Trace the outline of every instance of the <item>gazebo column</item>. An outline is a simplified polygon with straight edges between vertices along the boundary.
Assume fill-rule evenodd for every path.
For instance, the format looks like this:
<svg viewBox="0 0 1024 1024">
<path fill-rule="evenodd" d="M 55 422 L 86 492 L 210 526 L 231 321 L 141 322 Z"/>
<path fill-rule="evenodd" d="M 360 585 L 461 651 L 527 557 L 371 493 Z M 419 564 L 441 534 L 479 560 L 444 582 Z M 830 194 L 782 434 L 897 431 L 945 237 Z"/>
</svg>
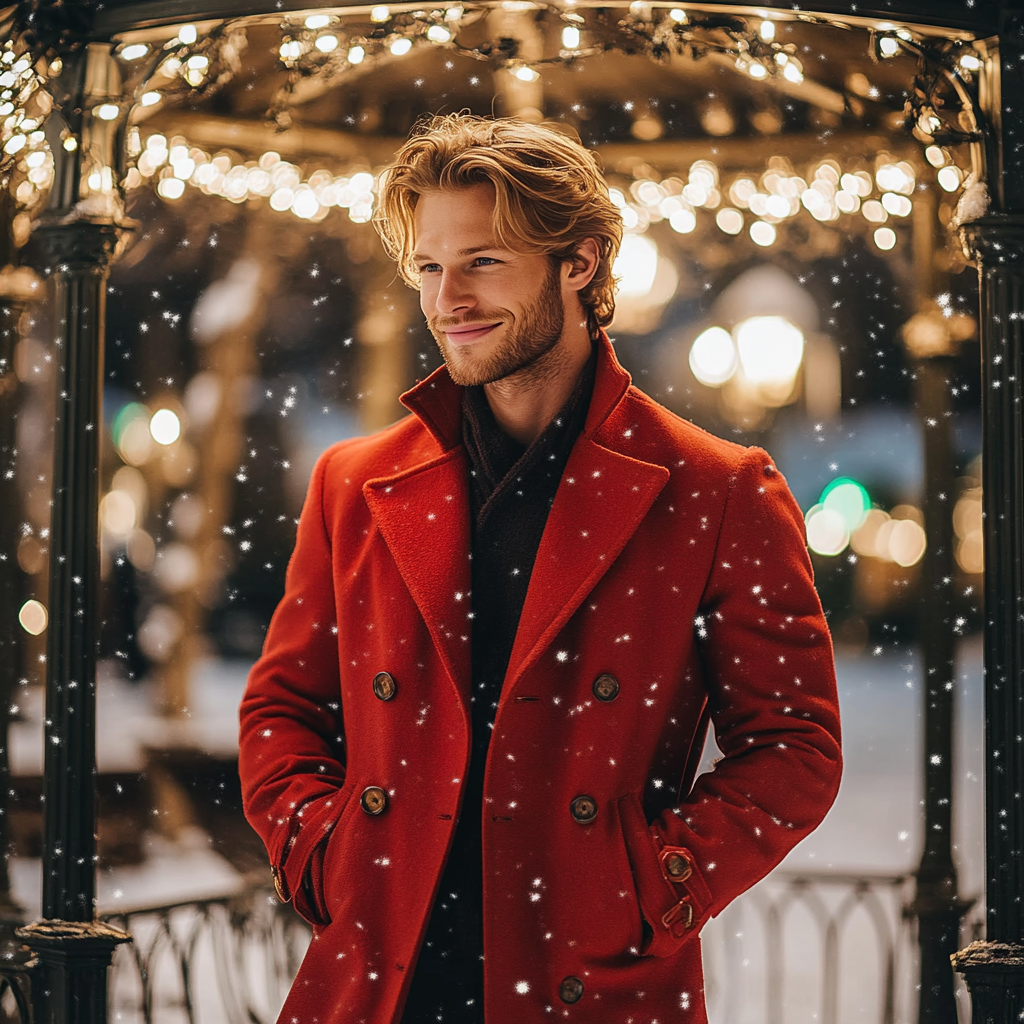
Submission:
<svg viewBox="0 0 1024 1024">
<path fill-rule="evenodd" d="M 982 374 L 984 559 L 985 579 L 986 906 L 986 937 L 952 956 L 953 967 L 964 975 L 971 994 L 973 1024 L 1010 1024 L 1024 1019 L 1024 796 L 1024 407 L 1024 104 L 1024 18 L 1016 4 L 1003 4 L 995 75 L 983 82 L 982 95 L 989 123 L 998 127 L 987 174 L 993 210 L 959 228 L 965 252 L 977 262 L 980 282 L 980 331 Z"/>
<path fill-rule="evenodd" d="M 980 278 L 980 312 L 984 441 L 983 458 L 983 491 L 985 570 L 986 900 L 986 940 L 973 943 L 953 956 L 954 968 L 964 974 L 971 993 L 974 1024 L 1008 1024 L 1024 1019 L 1024 879 L 1024 566 L 1024 270 L 1024 215 L 987 217 L 961 228 L 966 246 L 978 263 Z"/>
<path fill-rule="evenodd" d="M 55 111 L 47 127 L 56 166 L 50 204 L 32 238 L 37 261 L 48 274 L 56 334 L 56 402 L 49 572 L 49 621 L 47 647 L 42 918 L 17 932 L 33 953 L 32 1000 L 35 1024 L 99 1024 L 106 1021 L 107 971 L 115 945 L 129 936 L 96 920 L 96 664 L 99 628 L 100 572 L 98 513 L 102 412 L 103 337 L 107 273 L 124 229 L 118 222 L 121 206 L 114 182 L 115 127 L 94 115 L 97 106 L 117 99 L 118 78 L 107 46 L 92 44 L 67 59 L 58 84 L 62 118 Z"/>
</svg>

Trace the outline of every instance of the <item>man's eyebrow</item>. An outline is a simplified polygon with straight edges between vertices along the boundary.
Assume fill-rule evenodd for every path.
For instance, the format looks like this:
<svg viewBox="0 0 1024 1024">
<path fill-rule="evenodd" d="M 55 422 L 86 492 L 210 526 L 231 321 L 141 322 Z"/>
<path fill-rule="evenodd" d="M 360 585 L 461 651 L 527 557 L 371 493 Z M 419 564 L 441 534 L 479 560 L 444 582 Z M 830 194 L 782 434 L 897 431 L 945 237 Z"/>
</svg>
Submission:
<svg viewBox="0 0 1024 1024">
<path fill-rule="evenodd" d="M 497 243 L 493 243 L 462 249 L 455 254 L 458 257 L 465 257 L 482 251 L 502 248 Z M 424 254 L 418 253 L 413 253 L 411 257 L 414 262 L 422 262 L 429 261 L 430 257 Z"/>
</svg>

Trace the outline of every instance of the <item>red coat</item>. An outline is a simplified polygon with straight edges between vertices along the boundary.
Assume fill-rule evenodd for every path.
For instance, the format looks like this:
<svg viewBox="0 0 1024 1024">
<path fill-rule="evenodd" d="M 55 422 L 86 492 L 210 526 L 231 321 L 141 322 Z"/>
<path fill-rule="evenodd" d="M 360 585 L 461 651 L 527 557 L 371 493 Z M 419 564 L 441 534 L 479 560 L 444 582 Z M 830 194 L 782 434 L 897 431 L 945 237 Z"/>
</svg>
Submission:
<svg viewBox="0 0 1024 1024">
<path fill-rule="evenodd" d="M 634 388 L 604 339 L 587 423 L 571 454 L 541 541 L 494 725 L 485 779 L 484 850 L 485 1017 L 487 1024 L 530 1024 L 559 1019 L 599 1024 L 706 1021 L 698 934 L 703 923 L 765 874 L 820 822 L 835 797 L 841 766 L 833 656 L 804 541 L 801 512 L 767 454 L 715 438 L 670 413 Z M 399 1019 L 459 811 L 470 750 L 469 510 L 459 391 L 442 368 L 402 398 L 414 414 L 375 435 L 341 442 L 322 455 L 312 477 L 282 598 L 241 706 L 240 759 L 246 814 L 266 844 L 282 895 L 313 916 L 300 887 L 312 850 L 329 836 L 322 876 L 314 871 L 332 920 L 315 934 L 279 1020 L 288 1024 L 386 1024 Z M 724 758 L 690 788 L 709 712 Z M 374 791 L 385 790 L 385 807 L 372 815 Z"/>
</svg>

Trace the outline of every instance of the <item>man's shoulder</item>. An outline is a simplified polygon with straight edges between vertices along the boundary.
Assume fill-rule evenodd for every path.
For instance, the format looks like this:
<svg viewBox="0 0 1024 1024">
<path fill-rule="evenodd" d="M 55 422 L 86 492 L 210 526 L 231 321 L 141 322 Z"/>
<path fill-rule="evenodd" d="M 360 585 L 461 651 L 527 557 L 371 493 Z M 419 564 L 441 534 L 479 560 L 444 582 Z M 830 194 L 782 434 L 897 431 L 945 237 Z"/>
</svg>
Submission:
<svg viewBox="0 0 1024 1024">
<path fill-rule="evenodd" d="M 669 470 L 686 466 L 693 470 L 702 470 L 715 474 L 733 474 L 752 450 L 742 445 L 716 436 L 663 406 L 641 390 L 631 385 L 615 413 L 613 430 L 625 440 L 635 441 L 649 461 L 663 463 Z"/>
<path fill-rule="evenodd" d="M 341 482 L 361 484 L 367 480 L 394 474 L 409 466 L 426 461 L 440 454 L 440 448 L 430 433 L 415 415 L 406 415 L 394 423 L 378 431 L 341 440 L 327 448 L 318 459 L 318 470 L 323 476 L 325 487 Z"/>
</svg>

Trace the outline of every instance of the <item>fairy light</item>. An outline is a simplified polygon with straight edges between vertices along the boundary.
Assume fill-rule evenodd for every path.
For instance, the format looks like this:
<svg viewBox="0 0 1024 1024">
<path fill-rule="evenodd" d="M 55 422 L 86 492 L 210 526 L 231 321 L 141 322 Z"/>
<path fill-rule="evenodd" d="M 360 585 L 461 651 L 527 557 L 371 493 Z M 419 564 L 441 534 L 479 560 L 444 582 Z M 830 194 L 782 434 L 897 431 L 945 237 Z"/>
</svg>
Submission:
<svg viewBox="0 0 1024 1024">
<path fill-rule="evenodd" d="M 854 168 L 844 169 L 833 159 L 818 162 L 803 177 L 781 156 L 773 157 L 759 179 L 742 176 L 719 182 L 717 167 L 690 169 L 689 178 L 645 182 L 643 192 L 626 198 L 619 189 L 610 190 L 613 200 L 618 196 L 625 231 L 643 235 L 651 224 L 661 223 L 679 233 L 691 233 L 708 226 L 730 236 L 748 235 L 753 244 L 765 247 L 775 244 L 786 221 L 808 215 L 825 225 L 859 213 L 865 220 L 843 221 L 846 225 L 862 224 L 882 250 L 896 246 L 896 234 L 885 221 L 910 216 L 916 184 L 913 165 L 881 154 L 871 171 Z M 366 223 L 372 216 L 374 199 L 372 177 L 357 190 L 345 176 L 314 182 L 275 154 L 276 164 L 264 167 L 222 154 L 213 159 L 195 152 L 176 160 L 167 161 L 167 148 L 150 142 L 138 157 L 136 181 L 151 179 L 161 197 L 177 201 L 188 187 L 237 202 L 256 198 L 269 201 L 270 208 L 306 219 L 322 218 L 333 207 L 345 209 L 353 223 Z M 410 53 L 419 40 L 443 46 L 454 41 L 466 8 L 460 6 L 403 13 L 393 29 L 347 40 L 339 26 L 340 16 L 316 13 L 287 24 L 278 50 L 289 68 L 308 60 L 310 74 L 324 65 L 315 56 L 340 51 L 339 60 L 349 66 Z M 804 70 L 792 47 L 777 43 L 778 24 L 763 15 L 751 24 L 748 49 L 738 45 L 737 67 L 756 81 L 777 77 L 798 85 L 804 81 Z M 928 145 L 923 156 L 937 171 L 938 186 L 949 192 L 961 188 L 963 175 L 942 146 Z M 164 77 L 179 73 L 193 82 L 210 71 L 210 56 L 178 53 L 165 58 L 159 72 Z M 583 42 L 585 18 L 574 10 L 562 11 L 559 36 L 564 64 L 572 61 Z M 646 0 L 638 0 L 630 8 L 632 18 L 660 22 L 662 28 L 690 23 L 690 15 L 682 8 L 658 9 Z M 881 56 L 895 56 L 901 49 L 901 33 L 890 24 L 876 40 Z M 540 68 L 512 59 L 504 69 L 518 81 L 532 84 L 541 78 Z M 375 25 L 392 21 L 392 7 L 377 4 L 368 14 Z M 143 106 L 156 105 L 164 97 L 153 89 L 139 98 Z M 178 42 L 188 36 L 185 26 L 178 34 Z M 558 57 L 540 61 L 544 66 Z"/>
<path fill-rule="evenodd" d="M 892 36 L 882 36 L 879 40 L 878 46 L 880 55 L 887 58 L 893 57 L 900 51 L 900 45 L 898 39 Z"/>
</svg>

